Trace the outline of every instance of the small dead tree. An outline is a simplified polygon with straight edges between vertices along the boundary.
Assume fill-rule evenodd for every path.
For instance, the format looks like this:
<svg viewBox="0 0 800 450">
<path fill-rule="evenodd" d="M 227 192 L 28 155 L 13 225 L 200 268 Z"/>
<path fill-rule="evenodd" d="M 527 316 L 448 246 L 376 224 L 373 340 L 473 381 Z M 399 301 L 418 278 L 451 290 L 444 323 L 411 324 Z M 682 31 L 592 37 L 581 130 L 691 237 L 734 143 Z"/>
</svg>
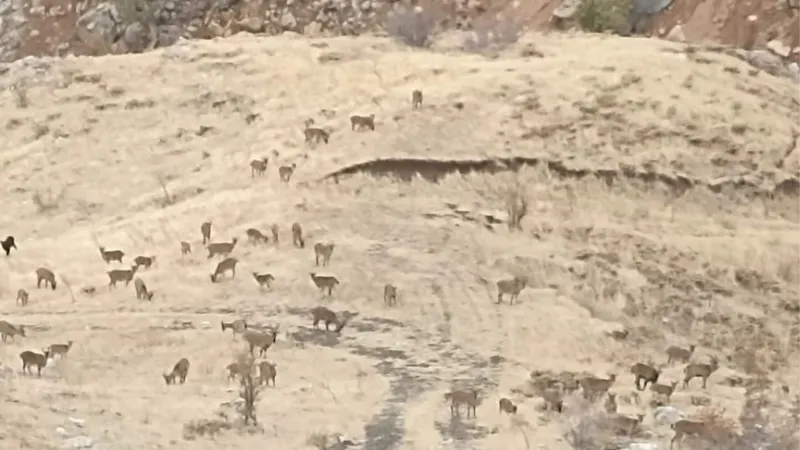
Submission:
<svg viewBox="0 0 800 450">
<path fill-rule="evenodd" d="M 507 191 L 506 196 L 506 206 L 508 217 L 508 226 L 510 231 L 522 231 L 521 223 L 528 212 L 528 203 L 524 186 L 518 181 L 517 181 L 514 186 Z"/>
<path fill-rule="evenodd" d="M 433 40 L 436 28 L 437 22 L 435 18 L 435 9 L 430 5 L 425 5 L 427 8 L 421 5 L 413 6 L 409 5 L 398 4 L 387 13 L 385 26 L 387 32 L 390 36 L 411 47 L 424 48 L 430 46 Z"/>
<path fill-rule="evenodd" d="M 32 195 L 32 201 L 40 213 L 48 212 L 58 208 L 66 193 L 66 188 L 64 188 L 57 194 L 55 196 L 49 186 L 45 192 L 41 192 L 37 189 Z"/>
<path fill-rule="evenodd" d="M 241 371 L 239 379 L 240 386 L 239 395 L 243 402 L 238 411 L 241 415 L 245 425 L 258 425 L 256 410 L 257 404 L 261 390 L 258 378 L 254 374 L 256 367 L 255 358 L 248 352 L 241 352 L 236 359 Z"/>
</svg>

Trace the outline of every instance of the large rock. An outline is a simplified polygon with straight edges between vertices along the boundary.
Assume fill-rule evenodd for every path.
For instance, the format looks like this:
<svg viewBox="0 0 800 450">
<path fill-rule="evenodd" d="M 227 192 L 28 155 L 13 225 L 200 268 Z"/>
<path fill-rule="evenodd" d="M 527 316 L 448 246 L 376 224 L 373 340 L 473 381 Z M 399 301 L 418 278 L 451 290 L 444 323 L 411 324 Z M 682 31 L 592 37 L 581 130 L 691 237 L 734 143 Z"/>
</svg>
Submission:
<svg viewBox="0 0 800 450">
<path fill-rule="evenodd" d="M 80 16 L 76 24 L 76 31 L 79 39 L 97 53 L 102 54 L 110 52 L 114 43 L 117 42 L 125 30 L 125 25 L 117 8 L 113 3 L 100 3 L 97 6 Z"/>
</svg>

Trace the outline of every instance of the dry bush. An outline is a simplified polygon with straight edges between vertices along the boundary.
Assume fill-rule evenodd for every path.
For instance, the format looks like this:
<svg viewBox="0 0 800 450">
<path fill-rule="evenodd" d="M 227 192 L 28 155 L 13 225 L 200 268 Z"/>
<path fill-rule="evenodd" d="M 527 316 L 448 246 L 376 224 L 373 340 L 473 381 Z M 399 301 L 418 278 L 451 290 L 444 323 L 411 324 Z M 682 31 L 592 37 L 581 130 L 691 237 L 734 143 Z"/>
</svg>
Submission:
<svg viewBox="0 0 800 450">
<path fill-rule="evenodd" d="M 258 380 L 254 375 L 256 368 L 255 358 L 248 352 L 243 352 L 238 355 L 237 360 L 239 367 L 243 369 L 239 379 L 240 386 L 239 395 L 243 402 L 241 406 L 237 411 L 241 414 L 243 421 L 245 425 L 258 425 L 256 410 L 260 392 L 261 392 L 261 387 Z"/>
<path fill-rule="evenodd" d="M 192 440 L 198 437 L 212 437 L 223 431 L 231 429 L 232 425 L 225 420 L 218 418 L 213 419 L 204 419 L 194 420 L 184 424 L 183 431 L 183 437 L 187 440 Z"/>
<path fill-rule="evenodd" d="M 10 88 L 14 95 L 16 104 L 18 108 L 23 109 L 29 107 L 29 99 L 27 93 L 27 89 L 21 82 L 15 82 Z"/>
<path fill-rule="evenodd" d="M 524 30 L 524 25 L 523 21 L 518 19 L 514 11 L 503 13 L 498 13 L 493 16 L 480 17 L 477 21 L 471 34 L 465 39 L 464 47 L 465 51 L 476 52 L 488 49 L 500 49 L 518 42 L 522 35 Z"/>
<path fill-rule="evenodd" d="M 414 6 L 398 4 L 387 13 L 385 26 L 388 34 L 392 37 L 410 46 L 420 48 L 426 48 L 432 44 L 437 23 L 435 11 L 433 8 L 426 8 L 420 5 Z"/>
<path fill-rule="evenodd" d="M 588 408 L 579 408 L 578 412 L 567 417 L 564 425 L 563 436 L 566 443 L 574 450 L 601 450 L 609 448 L 615 448 L 619 443 L 619 438 L 610 433 L 607 424 L 607 417 L 605 413 L 596 410 L 592 410 Z"/>
<path fill-rule="evenodd" d="M 800 444 L 798 440 L 797 423 L 791 416 L 774 425 L 764 418 L 762 423 L 747 427 L 739 433 L 739 423 L 735 420 L 724 415 L 724 410 L 717 408 L 709 408 L 702 411 L 696 419 L 702 421 L 706 424 L 706 432 L 700 436 L 686 436 L 681 447 L 686 450 L 716 450 L 720 449 L 739 450 L 784 450 L 797 449 Z"/>
<path fill-rule="evenodd" d="M 577 15 L 581 28 L 587 31 L 601 33 L 609 31 L 618 31 L 630 28 L 628 21 L 631 0 L 582 0 L 578 8 Z"/>
<path fill-rule="evenodd" d="M 324 433 L 319 432 L 315 432 L 310 435 L 307 439 L 306 444 L 310 446 L 319 450 L 327 450 L 330 440 L 328 435 Z"/>
<path fill-rule="evenodd" d="M 64 188 L 56 195 L 53 195 L 52 189 L 47 188 L 46 194 L 36 190 L 32 196 L 32 200 L 39 213 L 42 213 L 54 210 L 58 208 L 66 192 Z"/>
</svg>

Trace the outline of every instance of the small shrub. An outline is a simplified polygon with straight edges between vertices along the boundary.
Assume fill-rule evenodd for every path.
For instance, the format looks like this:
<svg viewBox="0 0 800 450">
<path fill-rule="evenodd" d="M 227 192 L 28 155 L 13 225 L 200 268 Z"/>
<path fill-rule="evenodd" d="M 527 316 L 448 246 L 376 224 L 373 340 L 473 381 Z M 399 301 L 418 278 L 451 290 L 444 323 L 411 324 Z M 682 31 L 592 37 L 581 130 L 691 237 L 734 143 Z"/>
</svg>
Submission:
<svg viewBox="0 0 800 450">
<path fill-rule="evenodd" d="M 237 358 L 237 362 L 242 370 L 239 379 L 240 386 L 239 395 L 243 402 L 238 411 L 241 415 L 245 425 L 258 425 L 256 410 L 260 392 L 261 392 L 261 387 L 258 380 L 253 374 L 256 368 L 255 358 L 248 352 L 243 352 Z"/>
<path fill-rule="evenodd" d="M 464 43 L 464 48 L 466 51 L 477 52 L 491 48 L 496 49 L 501 49 L 510 45 L 517 43 L 523 34 L 524 29 L 523 22 L 517 19 L 514 14 L 509 14 L 499 13 L 490 18 L 480 18 L 471 35 L 467 37 Z"/>
<path fill-rule="evenodd" d="M 432 11 L 419 6 L 410 7 L 405 5 L 399 5 L 388 12 L 386 20 L 386 30 L 389 35 L 405 44 L 413 47 L 422 48 L 430 46 L 433 40 L 436 23 Z"/>
<path fill-rule="evenodd" d="M 60 193 L 54 196 L 52 191 L 49 187 L 45 193 L 43 193 L 38 190 L 33 193 L 32 200 L 39 213 L 49 212 L 58 208 L 65 195 L 66 189 L 62 189 Z"/>
<path fill-rule="evenodd" d="M 609 31 L 619 31 L 629 29 L 628 18 L 630 7 L 630 0 L 582 0 L 577 11 L 578 22 L 583 30 L 592 32 L 601 33 Z"/>
</svg>

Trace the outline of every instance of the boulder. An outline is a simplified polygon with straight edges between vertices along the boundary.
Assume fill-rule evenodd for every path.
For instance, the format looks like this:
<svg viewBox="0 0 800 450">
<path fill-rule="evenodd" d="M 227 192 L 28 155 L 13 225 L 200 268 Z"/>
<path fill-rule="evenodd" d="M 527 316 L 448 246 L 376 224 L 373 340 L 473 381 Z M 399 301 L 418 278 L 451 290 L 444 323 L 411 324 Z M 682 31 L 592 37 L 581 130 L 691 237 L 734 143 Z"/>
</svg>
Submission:
<svg viewBox="0 0 800 450">
<path fill-rule="evenodd" d="M 125 25 L 117 8 L 113 3 L 101 3 L 80 16 L 76 23 L 76 29 L 77 37 L 86 45 L 99 54 L 104 54 L 110 52 L 114 43 L 119 40 L 125 29 Z"/>
</svg>

